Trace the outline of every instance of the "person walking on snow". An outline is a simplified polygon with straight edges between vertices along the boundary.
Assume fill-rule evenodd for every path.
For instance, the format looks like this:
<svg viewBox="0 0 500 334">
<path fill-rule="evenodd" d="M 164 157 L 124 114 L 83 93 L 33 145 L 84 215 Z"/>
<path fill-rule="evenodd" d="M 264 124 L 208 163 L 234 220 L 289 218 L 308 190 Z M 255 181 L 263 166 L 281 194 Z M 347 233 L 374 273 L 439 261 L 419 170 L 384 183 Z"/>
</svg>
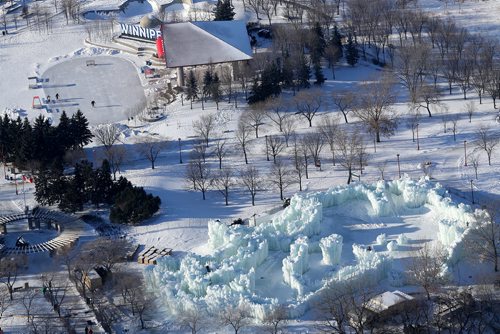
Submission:
<svg viewBox="0 0 500 334">
<path fill-rule="evenodd" d="M 91 106 L 94 107 L 95 107 L 95 102 L 93 99 L 91 102 Z"/>
<path fill-rule="evenodd" d="M 59 100 L 59 93 L 56 93 L 55 98 L 56 96 L 56 100 Z"/>
</svg>

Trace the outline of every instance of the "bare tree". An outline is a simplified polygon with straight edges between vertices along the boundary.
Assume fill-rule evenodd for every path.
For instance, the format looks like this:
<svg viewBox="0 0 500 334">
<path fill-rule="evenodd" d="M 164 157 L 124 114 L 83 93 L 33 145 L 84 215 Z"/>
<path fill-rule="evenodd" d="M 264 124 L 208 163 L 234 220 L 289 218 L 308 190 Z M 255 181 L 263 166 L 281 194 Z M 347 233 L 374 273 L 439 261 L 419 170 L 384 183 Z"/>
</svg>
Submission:
<svg viewBox="0 0 500 334">
<path fill-rule="evenodd" d="M 80 289 L 83 296 L 85 299 L 87 296 L 87 283 L 86 285 L 87 278 L 96 265 L 96 262 L 93 256 L 87 253 L 87 251 L 81 251 L 71 263 L 71 277 Z"/>
<path fill-rule="evenodd" d="M 488 159 L 488 163 L 491 167 L 491 157 L 493 152 L 496 147 L 500 142 L 499 138 L 494 136 L 494 135 L 490 129 L 485 127 L 481 127 L 476 133 L 477 140 L 476 144 L 478 148 L 483 149 L 487 154 Z"/>
<path fill-rule="evenodd" d="M 94 259 L 95 264 L 103 268 L 108 272 L 113 272 L 117 266 L 125 260 L 124 255 L 131 249 L 131 244 L 129 240 L 123 239 L 110 240 L 106 238 L 101 237 L 86 243 L 83 248 L 86 253 Z"/>
<path fill-rule="evenodd" d="M 145 158 L 151 162 L 151 168 L 155 170 L 155 163 L 161 151 L 163 151 L 166 147 L 166 142 L 160 138 L 150 137 L 141 138 L 137 149 L 140 154 Z"/>
<path fill-rule="evenodd" d="M 248 141 L 250 134 L 250 129 L 248 125 L 244 122 L 240 120 L 238 123 L 238 127 L 236 133 L 236 138 L 240 147 L 241 147 L 245 160 L 245 164 L 248 164 L 247 151 Z"/>
<path fill-rule="evenodd" d="M 415 105 L 417 109 L 424 108 L 428 113 L 429 117 L 432 117 L 431 106 L 434 105 L 438 105 L 440 102 L 440 94 L 439 89 L 431 85 L 426 85 L 424 84 L 417 90 L 416 95 Z"/>
<path fill-rule="evenodd" d="M 2 319 L 3 315 L 6 311 L 11 305 L 10 295 L 8 289 L 1 288 L 0 291 L 0 320 Z"/>
<path fill-rule="evenodd" d="M 116 180 L 116 174 L 117 172 L 121 172 L 121 167 L 125 161 L 127 157 L 127 151 L 124 146 L 125 145 L 115 145 L 104 151 L 104 158 L 108 160 L 112 174 L 113 174 L 113 180 L 117 181 Z"/>
<path fill-rule="evenodd" d="M 430 298 L 430 293 L 440 287 L 445 282 L 446 278 L 442 276 L 443 265 L 445 264 L 446 258 L 446 253 L 442 246 L 438 245 L 432 246 L 427 243 L 425 243 L 421 249 L 417 251 L 408 267 L 409 277 L 412 282 L 423 287 L 426 293 L 428 301 Z"/>
<path fill-rule="evenodd" d="M 206 162 L 207 154 L 207 147 L 204 142 L 201 141 L 201 140 L 194 142 L 193 147 L 192 156 L 198 158 L 202 159 L 204 163 Z"/>
<path fill-rule="evenodd" d="M 276 163 L 276 158 L 285 148 L 285 142 L 279 136 L 275 136 L 269 135 L 271 136 L 266 136 L 267 138 L 266 149 L 269 150 L 265 153 L 272 155 L 273 159 L 273 162 Z"/>
<path fill-rule="evenodd" d="M 8 257 L 4 257 L 0 259 L 0 277 L 1 283 L 5 284 L 8 290 L 9 294 L 10 300 L 13 300 L 13 292 L 14 292 L 13 288 L 15 283 L 17 279 L 18 273 L 20 269 L 19 266 L 21 262 L 21 258 L 18 256 L 10 256 Z"/>
<path fill-rule="evenodd" d="M 297 114 L 301 115 L 307 119 L 309 123 L 309 127 L 312 127 L 312 121 L 314 117 L 317 113 L 321 107 L 323 102 L 323 95 L 320 89 L 312 89 L 310 90 L 304 90 L 298 93 L 293 99 L 297 110 Z"/>
<path fill-rule="evenodd" d="M 320 127 L 320 131 L 323 137 L 329 145 L 330 151 L 332 154 L 332 161 L 334 167 L 335 165 L 335 143 L 337 135 L 338 128 L 338 124 L 337 119 L 333 117 L 325 116 L 322 121 Z"/>
<path fill-rule="evenodd" d="M 190 309 L 183 312 L 182 313 L 179 321 L 182 327 L 186 328 L 191 334 L 195 334 L 199 333 L 203 331 L 207 325 L 208 321 L 208 315 L 205 310 L 198 307 L 194 308 L 196 309 Z"/>
<path fill-rule="evenodd" d="M 187 181 L 193 185 L 193 190 L 198 190 L 202 192 L 203 200 L 205 200 L 205 195 L 207 191 L 212 185 L 211 171 L 207 164 L 199 157 L 195 157 L 188 162 L 186 176 Z"/>
<path fill-rule="evenodd" d="M 290 116 L 288 112 L 287 113 L 289 106 L 281 95 L 277 97 L 272 97 L 265 101 L 266 112 L 266 116 L 278 127 L 279 132 L 283 132 L 283 124 L 288 117 Z"/>
<path fill-rule="evenodd" d="M 410 109 L 410 114 L 406 121 L 406 124 L 407 128 L 411 129 L 412 133 L 412 141 L 415 142 L 415 135 L 416 129 L 420 121 L 421 116 L 419 111 L 417 107 L 415 109 L 413 105 Z"/>
<path fill-rule="evenodd" d="M 477 155 L 473 155 L 469 157 L 469 161 L 470 163 L 473 167 L 475 172 L 475 177 L 477 181 L 478 178 L 478 174 L 479 160 L 479 156 Z"/>
<path fill-rule="evenodd" d="M 268 331 L 272 334 L 278 334 L 282 333 L 282 328 L 288 321 L 288 316 L 286 308 L 284 305 L 280 304 L 273 307 L 271 311 L 267 313 L 265 318 L 263 322 L 267 325 Z"/>
<path fill-rule="evenodd" d="M 344 334 L 353 332 L 356 333 L 363 333 L 370 328 L 367 321 L 369 313 L 368 306 L 372 294 L 371 290 L 364 281 L 352 279 L 342 283 L 331 284 L 324 289 L 322 295 L 316 305 L 321 314 L 322 320 L 317 328 L 322 332 Z"/>
<path fill-rule="evenodd" d="M 249 110 L 246 111 L 242 116 L 242 121 L 247 125 L 255 129 L 255 137 L 258 138 L 258 133 L 259 127 L 264 124 L 263 120 L 265 119 L 266 115 L 265 110 L 265 106 L 263 102 L 257 102 L 259 103 L 252 104 Z"/>
<path fill-rule="evenodd" d="M 320 132 L 313 132 L 305 135 L 305 139 L 308 151 L 313 159 L 315 166 L 320 167 L 320 171 L 321 169 L 320 154 L 322 149 L 324 145 L 324 138 Z"/>
<path fill-rule="evenodd" d="M 332 94 L 332 99 L 334 104 L 342 113 L 344 117 L 345 123 L 349 123 L 348 122 L 347 114 L 352 110 L 356 103 L 356 99 L 355 95 L 352 91 L 348 90 L 344 90 L 346 91 L 334 91 Z"/>
<path fill-rule="evenodd" d="M 299 145 L 297 138 L 295 136 L 294 141 L 294 147 L 293 162 L 294 164 L 296 181 L 298 182 L 299 186 L 299 191 L 302 191 L 302 180 L 304 176 L 307 169 L 307 166 L 303 156 L 301 151 L 300 153 L 301 147 L 300 148 Z"/>
<path fill-rule="evenodd" d="M 410 94 L 411 100 L 414 104 L 417 100 L 418 92 L 422 84 L 426 68 L 426 63 L 430 56 L 430 48 L 426 45 L 421 44 L 417 45 L 410 45 L 402 46 L 399 53 L 399 57 L 396 63 L 396 72 L 403 85 L 407 88 Z"/>
<path fill-rule="evenodd" d="M 264 190 L 263 180 L 258 170 L 253 166 L 249 166 L 244 170 L 240 170 L 240 181 L 245 188 L 247 189 L 251 196 L 252 204 L 254 207 L 255 203 L 255 197 L 258 192 Z"/>
<path fill-rule="evenodd" d="M 465 110 L 467 114 L 469 119 L 469 123 L 471 123 L 472 117 L 472 116 L 475 112 L 476 111 L 476 107 L 474 101 L 469 101 L 465 106 Z"/>
<path fill-rule="evenodd" d="M 377 163 L 376 168 L 377 166 L 377 168 L 381 174 L 381 179 L 384 180 L 384 172 L 386 168 L 387 164 L 387 162 L 385 159 L 383 162 Z"/>
<path fill-rule="evenodd" d="M 217 139 L 215 145 L 214 149 L 214 153 L 217 158 L 219 162 L 219 169 L 222 169 L 222 162 L 225 156 L 227 155 L 228 151 L 226 145 L 226 140 L 224 139 Z"/>
<path fill-rule="evenodd" d="M 255 12 L 257 20 L 260 20 L 259 13 L 260 15 L 261 5 L 261 0 L 245 0 L 247 5 Z"/>
<path fill-rule="evenodd" d="M 103 124 L 96 126 L 93 130 L 93 135 L 96 139 L 98 143 L 104 146 L 105 150 L 109 150 L 119 139 L 121 131 L 118 125 L 114 124 Z"/>
<path fill-rule="evenodd" d="M 34 315 L 35 307 L 34 303 L 37 296 L 38 294 L 36 290 L 32 289 L 28 289 L 24 291 L 21 302 L 23 306 L 26 313 L 26 316 L 27 324 L 32 327 L 34 332 L 37 333 L 37 329 L 38 325 L 35 321 L 35 313 Z"/>
<path fill-rule="evenodd" d="M 194 121 L 192 125 L 193 125 L 193 129 L 198 136 L 202 138 L 206 142 L 206 146 L 208 147 L 211 134 L 212 134 L 216 127 L 216 118 L 214 114 L 209 114 L 207 115 L 202 115 L 199 120 Z"/>
<path fill-rule="evenodd" d="M 452 129 L 454 141 L 456 141 L 456 134 L 458 130 L 458 128 L 457 127 L 459 118 L 456 115 L 453 119 L 452 117 L 451 123 L 452 121 Z"/>
<path fill-rule="evenodd" d="M 283 160 L 279 159 L 273 164 L 269 176 L 268 181 L 271 185 L 280 191 L 280 198 L 283 202 L 284 196 L 283 198 L 283 193 L 288 187 L 294 183 L 293 171 L 290 168 Z"/>
<path fill-rule="evenodd" d="M 392 81 L 387 77 L 383 77 L 381 81 L 365 84 L 362 90 L 360 101 L 355 112 L 356 116 L 361 120 L 371 133 L 375 134 L 376 140 L 379 143 L 381 135 L 389 137 L 393 134 L 396 128 L 397 124 L 396 116 L 391 106 L 394 102 L 395 98 Z"/>
<path fill-rule="evenodd" d="M 361 135 L 357 129 L 352 133 L 348 133 L 347 131 L 339 129 L 336 144 L 338 150 L 340 163 L 343 167 L 347 169 L 348 173 L 348 177 L 347 184 L 350 184 L 354 175 L 354 168 L 359 164 L 360 160 L 360 151 L 363 146 Z"/>
<path fill-rule="evenodd" d="M 226 326 L 231 326 L 235 334 L 239 333 L 241 329 L 250 324 L 250 313 L 246 305 L 242 304 L 238 306 L 228 306 L 223 310 L 219 314 L 220 321 L 221 325 Z"/>
<path fill-rule="evenodd" d="M 218 171 L 213 178 L 213 184 L 216 189 L 224 196 L 226 206 L 228 205 L 229 191 L 231 187 L 235 184 L 234 178 L 234 174 L 232 169 L 228 167 L 224 167 Z"/>
<path fill-rule="evenodd" d="M 58 314 L 59 317 L 61 317 L 61 308 L 66 298 L 67 293 L 69 285 L 68 279 L 61 277 L 55 270 L 42 276 L 43 280 L 43 284 L 46 289 L 46 294 L 50 299 L 52 305 L 54 309 Z"/>
<path fill-rule="evenodd" d="M 495 220 L 498 208 L 498 204 L 493 206 L 484 208 L 488 214 L 485 220 L 474 224 L 471 228 L 471 234 L 468 240 L 469 249 L 471 250 L 470 255 L 477 259 L 478 254 L 481 261 L 493 264 L 495 272 L 498 272 L 498 259 L 500 255 L 500 226 Z"/>
<path fill-rule="evenodd" d="M 282 126 L 283 131 L 283 135 L 285 139 L 285 143 L 288 148 L 290 138 L 295 132 L 296 126 L 296 122 L 294 117 L 288 117 L 284 119 Z"/>
</svg>

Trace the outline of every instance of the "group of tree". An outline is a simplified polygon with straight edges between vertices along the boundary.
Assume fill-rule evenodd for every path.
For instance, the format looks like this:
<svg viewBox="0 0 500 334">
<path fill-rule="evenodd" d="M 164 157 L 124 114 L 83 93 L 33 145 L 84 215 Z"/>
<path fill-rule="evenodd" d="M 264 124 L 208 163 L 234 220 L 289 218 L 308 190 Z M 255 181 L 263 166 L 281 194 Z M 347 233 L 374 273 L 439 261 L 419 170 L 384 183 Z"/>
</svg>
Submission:
<svg viewBox="0 0 500 334">
<path fill-rule="evenodd" d="M 12 119 L 6 114 L 0 121 L 0 157 L 4 163 L 13 163 L 16 167 L 29 170 L 35 172 L 46 168 L 52 164 L 61 164 L 70 153 L 76 151 L 80 151 L 86 145 L 91 142 L 92 137 L 87 120 L 81 111 L 77 111 L 70 119 L 63 110 L 58 126 L 52 126 L 49 120 L 45 118 L 41 115 L 35 119 L 32 125 L 26 117 L 23 121 L 19 116 L 17 119 Z"/>
<path fill-rule="evenodd" d="M 214 21 L 228 21 L 233 20 L 235 15 L 234 8 L 231 2 L 231 0 L 218 0 L 216 5 L 213 11 L 214 17 Z"/>
<path fill-rule="evenodd" d="M 54 165 L 50 168 L 39 173 L 35 178 L 35 198 L 40 205 L 57 205 L 62 211 L 71 212 L 82 211 L 85 205 L 91 204 L 97 207 L 102 204 L 111 206 L 110 213 L 110 218 L 113 222 L 129 224 L 136 224 L 150 217 L 159 210 L 161 202 L 159 198 L 146 193 L 142 187 L 134 187 L 125 177 L 120 177 L 117 181 L 113 181 L 109 162 L 104 159 L 100 168 L 94 169 L 91 163 L 85 160 L 75 164 L 73 175 L 64 175 L 62 165 Z"/>
</svg>

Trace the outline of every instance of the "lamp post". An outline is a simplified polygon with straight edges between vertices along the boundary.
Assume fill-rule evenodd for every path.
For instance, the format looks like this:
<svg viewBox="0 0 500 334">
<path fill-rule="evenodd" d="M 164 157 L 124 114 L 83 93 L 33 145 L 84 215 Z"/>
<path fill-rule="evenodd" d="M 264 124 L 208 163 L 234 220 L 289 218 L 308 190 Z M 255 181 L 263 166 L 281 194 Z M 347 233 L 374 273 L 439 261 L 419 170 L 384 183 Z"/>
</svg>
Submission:
<svg viewBox="0 0 500 334">
<path fill-rule="evenodd" d="M 181 143 L 181 138 L 178 138 L 179 150 L 179 163 L 181 164 L 183 163 L 182 158 Z"/>
<path fill-rule="evenodd" d="M 468 141 L 464 140 L 464 165 L 467 166 L 467 155 L 466 146 L 467 142 Z"/>
<path fill-rule="evenodd" d="M 473 180 L 470 180 L 471 192 L 472 200 L 472 204 L 475 204 L 474 197 L 473 182 Z"/>
<path fill-rule="evenodd" d="M 268 144 L 268 137 L 269 136 L 265 135 L 266 151 L 266 157 L 267 161 L 270 161 L 269 157 Z"/>
<path fill-rule="evenodd" d="M 416 126 L 417 142 L 417 150 L 420 150 L 419 139 L 419 123 L 417 123 Z"/>
<path fill-rule="evenodd" d="M 400 155 L 398 152 L 397 156 L 398 172 L 399 178 L 401 178 L 400 162 Z"/>
</svg>

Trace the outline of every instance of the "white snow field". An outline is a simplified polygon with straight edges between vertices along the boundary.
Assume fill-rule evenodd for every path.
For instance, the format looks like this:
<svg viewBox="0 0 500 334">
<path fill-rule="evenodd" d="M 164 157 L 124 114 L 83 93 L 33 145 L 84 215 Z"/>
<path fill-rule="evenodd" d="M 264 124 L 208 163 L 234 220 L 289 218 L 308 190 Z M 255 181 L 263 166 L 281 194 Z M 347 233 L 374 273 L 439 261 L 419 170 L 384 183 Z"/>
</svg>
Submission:
<svg viewBox="0 0 500 334">
<path fill-rule="evenodd" d="M 215 310 L 228 305 L 237 305 L 243 302 L 248 304 L 255 318 L 263 319 L 272 307 L 278 304 L 286 305 L 290 318 L 296 318 L 302 316 L 327 285 L 336 284 L 348 279 L 361 279 L 374 285 L 387 277 L 389 285 L 398 287 L 407 284 L 404 275 L 405 260 L 411 252 L 430 240 L 438 240 L 448 249 L 448 266 L 443 268 L 442 275 L 450 275 L 453 266 L 462 258 L 461 244 L 466 228 L 484 219 L 481 211 L 473 212 L 470 206 L 452 202 L 444 188 L 423 178 L 419 181 L 405 178 L 393 181 L 335 187 L 323 192 L 315 192 L 293 196 L 289 207 L 266 220 L 257 221 L 257 226 L 229 226 L 225 223 L 217 220 L 210 221 L 208 227 L 210 255 L 188 254 L 181 258 L 174 257 L 160 260 L 158 266 L 148 269 L 147 278 L 152 288 L 161 293 L 165 306 L 170 313 L 183 312 L 195 306 Z"/>
<path fill-rule="evenodd" d="M 42 77 L 45 81 L 43 85 L 44 95 L 52 97 L 50 102 L 45 101 L 47 106 L 43 113 L 47 112 L 49 119 L 53 113 L 57 114 L 64 110 L 70 115 L 80 109 L 88 119 L 90 124 L 111 123 L 128 118 L 127 114 L 133 106 L 145 103 L 144 90 L 139 79 L 135 66 L 127 60 L 117 57 L 101 57 L 78 57 L 55 64 L 43 73 Z M 94 61 L 96 65 L 86 66 L 89 60 Z M 95 107 L 91 107 L 91 101 L 95 101 Z M 58 92 L 60 100 L 55 100 Z"/>
</svg>

